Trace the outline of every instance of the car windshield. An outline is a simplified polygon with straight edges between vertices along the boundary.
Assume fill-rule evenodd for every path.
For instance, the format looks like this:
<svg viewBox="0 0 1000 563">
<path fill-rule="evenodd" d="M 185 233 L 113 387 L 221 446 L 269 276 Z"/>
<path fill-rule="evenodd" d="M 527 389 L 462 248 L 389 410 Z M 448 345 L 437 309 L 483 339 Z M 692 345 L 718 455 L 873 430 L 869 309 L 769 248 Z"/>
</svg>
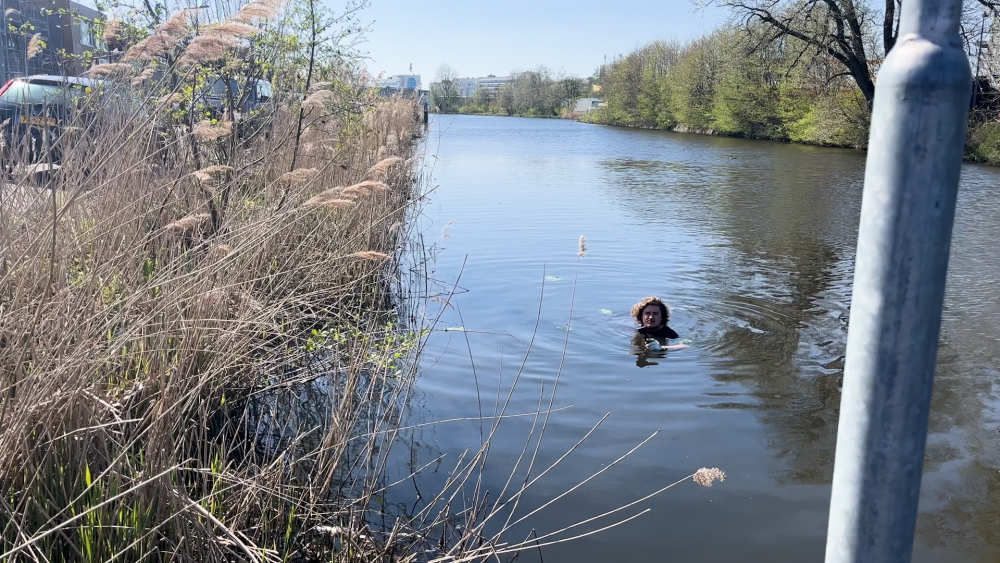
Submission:
<svg viewBox="0 0 1000 563">
<path fill-rule="evenodd" d="M 15 80 L 0 96 L 0 101 L 19 104 L 29 104 L 34 105 L 48 103 L 61 103 L 65 101 L 65 96 L 68 90 L 70 96 L 75 99 L 84 95 L 84 88 L 80 85 L 46 82 L 27 82 L 20 80 Z"/>
</svg>

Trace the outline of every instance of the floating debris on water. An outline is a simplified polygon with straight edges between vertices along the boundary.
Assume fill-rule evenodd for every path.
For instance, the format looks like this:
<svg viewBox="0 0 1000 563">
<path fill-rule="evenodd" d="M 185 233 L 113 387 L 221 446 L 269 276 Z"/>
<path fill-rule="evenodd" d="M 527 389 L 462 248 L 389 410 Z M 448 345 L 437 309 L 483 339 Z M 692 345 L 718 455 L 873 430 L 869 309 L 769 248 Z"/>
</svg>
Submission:
<svg viewBox="0 0 1000 563">
<path fill-rule="evenodd" d="M 546 281 L 557 281 L 561 280 L 561 278 L 556 276 L 547 275 L 545 278 Z"/>
<path fill-rule="evenodd" d="M 447 331 L 456 331 L 463 332 L 465 331 L 464 326 L 460 326 L 458 327 L 447 327 L 443 330 Z"/>
<path fill-rule="evenodd" d="M 574 329 L 571 327 L 567 327 L 567 325 L 558 325 L 557 324 L 556 329 L 564 331 L 571 331 Z"/>
<path fill-rule="evenodd" d="M 608 309 L 600 309 L 599 312 L 606 315 L 611 315 L 612 313 L 612 311 Z"/>
</svg>

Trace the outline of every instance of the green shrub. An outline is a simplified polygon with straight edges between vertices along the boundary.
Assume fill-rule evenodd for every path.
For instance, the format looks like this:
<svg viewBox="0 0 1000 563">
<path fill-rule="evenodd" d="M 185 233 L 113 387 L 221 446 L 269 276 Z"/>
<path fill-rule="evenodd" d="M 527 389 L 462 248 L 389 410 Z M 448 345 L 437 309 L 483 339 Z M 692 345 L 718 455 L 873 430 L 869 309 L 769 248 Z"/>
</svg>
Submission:
<svg viewBox="0 0 1000 563">
<path fill-rule="evenodd" d="M 585 117 L 588 122 L 635 127 L 672 128 L 682 126 L 736 136 L 841 146 L 864 147 L 867 141 L 870 109 L 851 79 L 837 76 L 828 62 L 817 57 L 805 62 L 799 55 L 802 47 L 790 39 L 779 45 L 770 41 L 754 26 L 738 29 L 725 27 L 685 45 L 653 42 L 619 58 L 602 68 L 599 78 L 605 103 L 602 109 Z"/>
<path fill-rule="evenodd" d="M 995 165 L 1000 165 L 1000 123 L 993 121 L 982 123 L 970 126 L 967 137 L 966 150 L 966 156 L 970 159 Z"/>
</svg>

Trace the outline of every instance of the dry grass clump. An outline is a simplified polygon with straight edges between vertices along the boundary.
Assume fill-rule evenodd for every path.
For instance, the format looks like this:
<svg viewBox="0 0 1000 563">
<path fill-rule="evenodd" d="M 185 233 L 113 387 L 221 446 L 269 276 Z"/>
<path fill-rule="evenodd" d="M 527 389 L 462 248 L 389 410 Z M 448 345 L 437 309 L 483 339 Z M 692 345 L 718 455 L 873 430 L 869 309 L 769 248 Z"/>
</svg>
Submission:
<svg viewBox="0 0 1000 563">
<path fill-rule="evenodd" d="M 338 120 L 316 125 L 322 139 L 340 139 L 337 160 L 294 153 L 295 119 L 274 120 L 271 135 L 237 136 L 230 122 L 158 125 L 173 94 L 159 91 L 148 94 L 151 110 L 129 115 L 108 112 L 110 124 L 81 141 L 71 134 L 59 140 L 63 167 L 36 192 L 34 176 L 15 177 L 24 197 L 0 199 L 0 490 L 0 559 L 12 561 L 230 561 L 331 560 L 334 551 L 321 530 L 338 526 L 355 552 L 388 553 L 389 536 L 366 531 L 378 512 L 387 452 L 405 404 L 421 327 L 411 326 L 400 293 L 398 250 L 407 242 L 393 224 L 406 223 L 415 188 L 411 173 L 357 189 L 385 197 L 347 199 L 334 187 L 361 185 L 386 137 L 363 126 L 365 114 L 380 124 L 414 102 L 394 99 L 351 106 Z M 396 527 L 397 555 L 430 548 L 405 523 Z M 274 5 L 259 3 L 244 17 L 257 19 Z M 415 137 L 416 121 L 391 125 Z M 402 143 L 401 156 L 412 156 L 413 144 Z"/>
<path fill-rule="evenodd" d="M 225 121 L 215 123 L 205 120 L 198 123 L 194 128 L 192 133 L 199 141 L 212 141 L 217 140 L 222 137 L 232 134 L 232 123 Z"/>
</svg>

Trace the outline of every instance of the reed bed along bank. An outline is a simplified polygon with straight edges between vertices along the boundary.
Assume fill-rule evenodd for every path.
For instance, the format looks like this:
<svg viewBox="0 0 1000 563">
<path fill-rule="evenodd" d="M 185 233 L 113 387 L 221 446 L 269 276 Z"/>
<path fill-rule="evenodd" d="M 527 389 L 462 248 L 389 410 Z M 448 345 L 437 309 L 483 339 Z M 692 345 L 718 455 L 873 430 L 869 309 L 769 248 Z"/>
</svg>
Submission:
<svg viewBox="0 0 1000 563">
<path fill-rule="evenodd" d="M 421 185 L 414 157 L 419 128 L 413 100 L 375 98 L 362 78 L 347 72 L 276 100 L 272 112 L 248 126 L 231 115 L 203 116 L 192 96 L 207 71 L 182 61 L 199 42 L 170 44 L 172 62 L 151 74 L 157 62 L 142 54 L 152 43 L 136 42 L 141 54 L 94 70 L 105 82 L 60 134 L 6 149 L 12 166 L 0 198 L 0 561 L 240 561 L 379 560 L 420 548 L 419 540 L 397 541 L 408 528 L 391 529 L 398 539 L 382 543 L 366 528 L 369 508 L 383 489 L 381 468 L 412 377 L 410 359 L 422 332 L 401 296 L 400 254 L 406 249 L 408 217 Z M 61 165 L 56 172 L 42 174 L 19 158 Z M 167 27 L 148 36 L 173 41 Z M 191 21 L 166 23 L 190 33 Z"/>
</svg>

